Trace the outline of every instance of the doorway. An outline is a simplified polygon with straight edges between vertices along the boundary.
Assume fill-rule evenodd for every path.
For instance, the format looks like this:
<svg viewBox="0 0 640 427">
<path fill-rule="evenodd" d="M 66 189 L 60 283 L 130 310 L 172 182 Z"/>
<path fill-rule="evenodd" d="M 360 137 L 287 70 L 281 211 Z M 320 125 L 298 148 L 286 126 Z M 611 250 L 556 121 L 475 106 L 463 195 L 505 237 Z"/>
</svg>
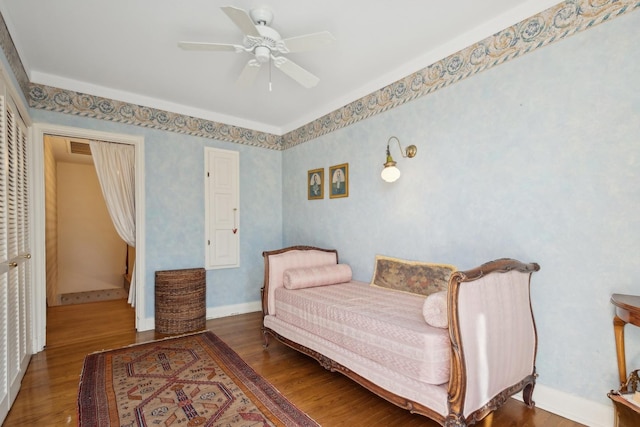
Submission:
<svg viewBox="0 0 640 427">
<path fill-rule="evenodd" d="M 45 198 L 46 270 L 47 307 L 76 304 L 124 298 L 128 297 L 125 278 L 128 246 L 118 234 L 113 224 L 101 189 L 90 146 L 90 141 L 52 135 L 44 135 L 45 170 Z"/>
<path fill-rule="evenodd" d="M 134 145 L 135 150 L 135 189 L 136 211 L 136 257 L 135 280 L 137 284 L 134 303 L 135 309 L 135 326 L 138 331 L 154 329 L 153 318 L 147 319 L 144 314 L 145 302 L 144 285 L 145 281 L 144 252 L 144 137 L 108 133 L 86 129 L 44 124 L 35 124 L 32 129 L 33 170 L 34 181 L 33 194 L 34 253 L 34 276 L 35 287 L 33 291 L 34 307 L 34 351 L 39 351 L 44 348 L 46 341 L 46 260 L 45 193 L 44 164 L 45 160 L 44 141 L 47 135 L 56 135 L 64 138 L 94 140 Z"/>
</svg>

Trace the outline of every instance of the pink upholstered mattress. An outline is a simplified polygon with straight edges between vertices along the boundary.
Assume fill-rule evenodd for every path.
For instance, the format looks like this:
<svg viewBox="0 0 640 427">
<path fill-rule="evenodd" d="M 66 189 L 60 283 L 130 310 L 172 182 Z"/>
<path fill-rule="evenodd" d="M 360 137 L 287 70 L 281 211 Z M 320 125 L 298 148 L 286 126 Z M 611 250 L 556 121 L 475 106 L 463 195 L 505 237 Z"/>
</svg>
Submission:
<svg viewBox="0 0 640 427">
<path fill-rule="evenodd" d="M 303 289 L 289 290 L 282 287 L 275 290 L 275 317 L 280 321 L 293 325 L 384 366 L 392 371 L 420 382 L 436 385 L 446 383 L 449 379 L 450 357 L 450 341 L 447 329 L 434 328 L 427 324 L 421 314 L 425 297 L 371 287 L 365 283 L 353 281 L 348 283 Z"/>
</svg>

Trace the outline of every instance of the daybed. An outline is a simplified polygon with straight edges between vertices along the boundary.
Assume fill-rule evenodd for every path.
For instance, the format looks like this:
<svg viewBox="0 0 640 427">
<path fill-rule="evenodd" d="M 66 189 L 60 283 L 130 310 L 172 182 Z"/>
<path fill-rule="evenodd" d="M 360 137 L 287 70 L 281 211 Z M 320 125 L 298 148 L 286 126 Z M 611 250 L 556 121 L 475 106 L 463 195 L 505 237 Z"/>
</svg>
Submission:
<svg viewBox="0 0 640 427">
<path fill-rule="evenodd" d="M 268 335 L 272 335 L 283 343 L 318 360 L 323 367 L 343 374 L 396 405 L 430 418 L 445 426 L 465 426 L 475 423 L 503 404 L 510 395 L 523 391 L 523 401 L 531 408 L 534 404 L 532 397 L 536 378 L 535 365 L 537 335 L 530 302 L 530 275 L 540 269 L 536 263 L 527 264 L 511 259 L 499 259 L 467 271 L 456 271 L 449 275 L 448 290 L 426 296 L 391 290 L 352 280 L 350 266 L 338 263 L 337 251 L 306 246 L 295 246 L 279 250 L 263 252 L 265 271 L 262 299 L 265 347 L 269 345 Z M 444 293 L 443 324 L 436 328 L 427 323 L 426 304 Z"/>
</svg>

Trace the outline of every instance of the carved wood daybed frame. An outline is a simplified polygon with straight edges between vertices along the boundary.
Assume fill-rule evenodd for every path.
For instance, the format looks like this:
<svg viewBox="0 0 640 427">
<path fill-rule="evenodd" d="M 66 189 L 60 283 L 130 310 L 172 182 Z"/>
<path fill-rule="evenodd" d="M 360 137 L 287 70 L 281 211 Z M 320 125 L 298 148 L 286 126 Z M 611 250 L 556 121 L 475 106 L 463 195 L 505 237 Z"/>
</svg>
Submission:
<svg viewBox="0 0 640 427">
<path fill-rule="evenodd" d="M 530 407 L 534 406 L 532 396 L 536 381 L 535 360 L 537 349 L 537 333 L 531 307 L 529 288 L 531 274 L 541 268 L 535 263 L 526 264 L 512 259 L 498 259 L 484 264 L 471 270 L 454 272 L 450 277 L 448 292 L 448 327 L 451 344 L 450 373 L 447 389 L 448 401 L 448 414 L 443 414 L 425 405 L 394 394 L 322 354 L 291 340 L 270 328 L 263 326 L 264 342 L 265 349 L 269 344 L 268 335 L 271 335 L 284 344 L 314 358 L 326 369 L 343 374 L 367 389 L 400 407 L 430 418 L 444 426 L 459 427 L 470 425 L 482 419 L 505 403 L 510 396 L 522 391 L 525 404 Z M 521 283 L 522 293 L 527 292 L 520 299 L 525 301 L 517 307 L 502 307 L 499 303 L 490 307 L 491 315 L 505 316 L 505 331 L 500 331 L 497 337 L 486 337 L 502 341 L 510 334 L 509 330 L 512 316 L 518 316 L 516 323 L 522 323 L 531 330 L 531 339 L 526 343 L 529 353 L 525 367 L 515 383 L 499 385 L 497 390 L 488 390 L 489 399 L 479 404 L 469 401 L 468 395 L 474 393 L 469 385 L 485 381 L 487 376 L 494 374 L 477 369 L 478 363 L 466 359 L 466 351 L 463 344 L 476 338 L 470 336 L 469 319 L 461 318 L 460 307 L 460 296 L 469 290 L 476 292 L 466 296 L 467 306 L 470 297 L 478 299 L 478 292 L 499 295 L 512 285 L 510 280 L 498 279 L 497 273 L 519 272 L 523 275 L 516 275 Z M 265 264 L 264 286 L 262 290 L 262 305 L 265 318 L 270 315 L 268 297 L 270 290 L 269 276 L 270 257 L 292 251 L 321 251 L 334 254 L 338 264 L 337 251 L 332 249 L 324 249 L 308 246 L 293 246 L 283 249 L 263 252 Z M 511 369 L 506 364 L 510 357 L 502 358 L 498 355 L 499 360 L 483 360 L 488 366 L 497 364 L 496 371 Z M 509 352 L 511 347 L 522 347 L 517 336 L 509 339 L 503 352 Z M 494 356 L 495 351 L 491 355 L 483 354 L 482 358 L 489 359 Z M 479 310 L 487 310 L 486 306 Z"/>
</svg>

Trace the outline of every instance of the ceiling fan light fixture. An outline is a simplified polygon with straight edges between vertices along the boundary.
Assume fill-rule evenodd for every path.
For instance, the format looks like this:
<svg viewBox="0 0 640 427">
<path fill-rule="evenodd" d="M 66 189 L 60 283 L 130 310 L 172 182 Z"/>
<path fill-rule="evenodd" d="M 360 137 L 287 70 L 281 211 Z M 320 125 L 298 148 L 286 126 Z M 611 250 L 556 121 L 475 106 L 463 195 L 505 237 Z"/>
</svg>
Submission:
<svg viewBox="0 0 640 427">
<path fill-rule="evenodd" d="M 254 49 L 254 54 L 257 61 L 261 63 L 265 63 L 269 61 L 271 53 L 271 51 L 268 47 L 264 46 L 259 46 Z"/>
</svg>

